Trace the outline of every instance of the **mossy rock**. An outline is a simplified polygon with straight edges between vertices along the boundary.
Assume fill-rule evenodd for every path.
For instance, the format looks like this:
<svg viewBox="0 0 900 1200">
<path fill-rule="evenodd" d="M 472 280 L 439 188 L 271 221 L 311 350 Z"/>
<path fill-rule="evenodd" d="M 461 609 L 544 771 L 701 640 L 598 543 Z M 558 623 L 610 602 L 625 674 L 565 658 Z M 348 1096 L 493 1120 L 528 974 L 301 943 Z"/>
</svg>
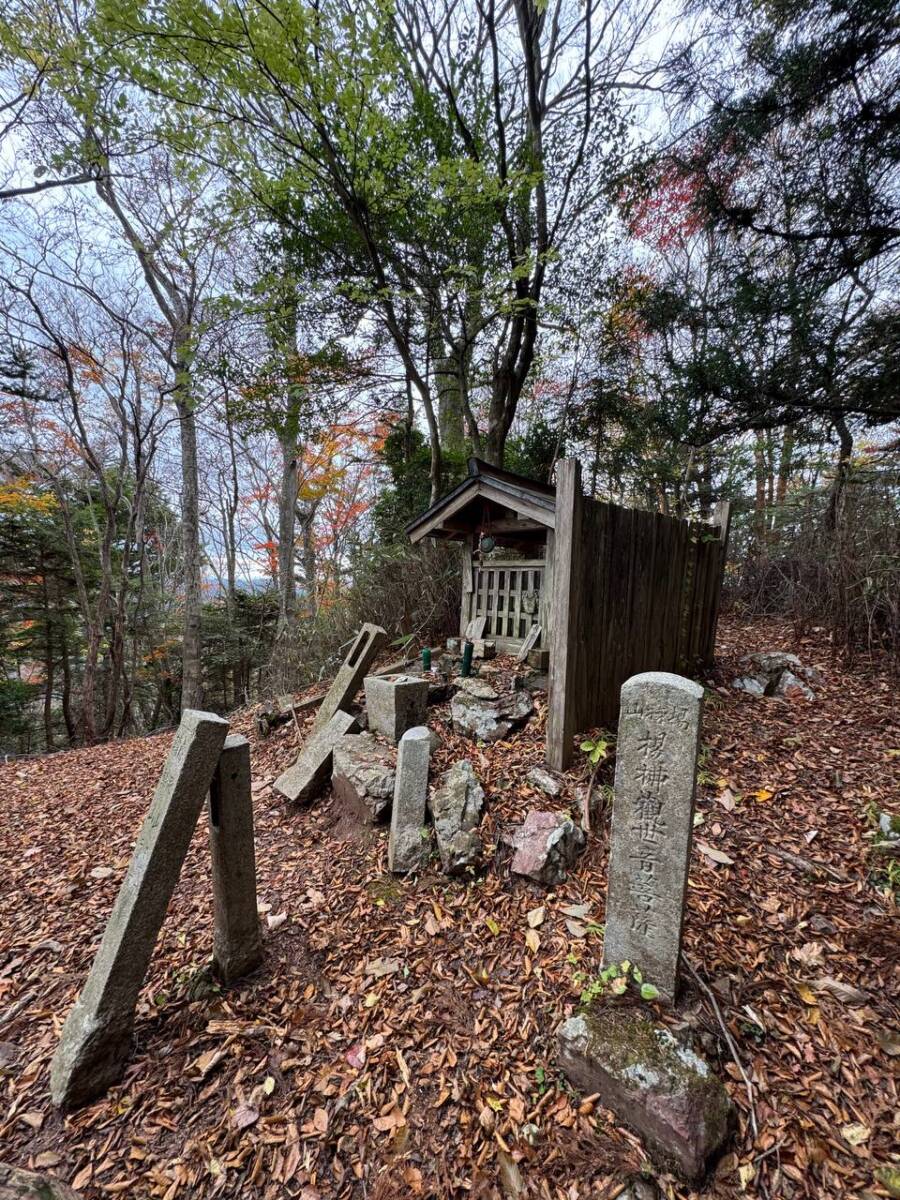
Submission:
<svg viewBox="0 0 900 1200">
<path fill-rule="evenodd" d="M 557 1032 L 560 1066 L 570 1081 L 586 1093 L 599 1095 L 601 1104 L 610 1109 L 644 1137 L 655 1162 L 691 1181 L 701 1178 L 726 1143 L 734 1122 L 734 1108 L 722 1083 L 703 1059 L 676 1040 L 667 1028 L 657 1025 L 639 1010 L 596 1007 L 566 1020 Z"/>
</svg>

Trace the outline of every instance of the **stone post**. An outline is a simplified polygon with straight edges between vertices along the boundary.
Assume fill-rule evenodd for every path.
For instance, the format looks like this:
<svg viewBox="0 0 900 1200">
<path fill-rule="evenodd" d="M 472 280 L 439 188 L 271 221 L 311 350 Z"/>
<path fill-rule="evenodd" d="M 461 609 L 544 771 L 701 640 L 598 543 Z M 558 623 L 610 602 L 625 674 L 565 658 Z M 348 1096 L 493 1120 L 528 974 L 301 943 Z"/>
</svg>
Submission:
<svg viewBox="0 0 900 1200">
<path fill-rule="evenodd" d="M 214 932 L 213 955 L 215 972 L 226 984 L 254 970 L 262 961 L 262 945 L 258 917 L 249 741 L 242 736 L 231 736 L 226 739 L 210 789 L 208 820 L 211 851 L 214 910 Z"/>
<path fill-rule="evenodd" d="M 634 676 L 622 686 L 617 752 L 603 961 L 608 964 L 628 960 L 640 969 L 646 982 L 655 985 L 666 1000 L 673 1001 L 677 988 L 685 898 L 692 842 L 695 787 L 703 695 L 702 686 L 670 673 L 650 672 Z"/>
<path fill-rule="evenodd" d="M 404 732 L 399 744 L 388 850 L 388 865 L 390 870 L 397 873 L 412 872 L 423 869 L 429 857 L 430 840 L 422 835 L 425 828 L 429 764 L 431 748 L 431 733 L 426 726 L 417 726 Z"/>
<path fill-rule="evenodd" d="M 86 984 L 68 1016 L 51 1067 L 51 1095 L 55 1104 L 71 1109 L 96 1097 L 121 1076 L 130 1051 L 135 1006 L 163 919 L 225 741 L 229 722 L 211 713 L 185 709 Z"/>
<path fill-rule="evenodd" d="M 378 653 L 387 642 L 387 633 L 383 628 L 367 622 L 362 627 L 347 655 L 321 705 L 312 727 L 312 734 L 324 729 L 339 710 L 346 710 L 351 704 Z"/>
</svg>

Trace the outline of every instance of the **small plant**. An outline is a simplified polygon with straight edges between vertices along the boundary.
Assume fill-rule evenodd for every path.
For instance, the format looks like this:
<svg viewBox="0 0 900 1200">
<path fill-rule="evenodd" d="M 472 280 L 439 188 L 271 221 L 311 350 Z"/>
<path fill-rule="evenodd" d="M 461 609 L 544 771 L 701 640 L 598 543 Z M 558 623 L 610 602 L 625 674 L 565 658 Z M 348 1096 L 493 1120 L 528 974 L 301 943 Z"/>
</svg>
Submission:
<svg viewBox="0 0 900 1200">
<path fill-rule="evenodd" d="M 659 995 L 658 989 L 652 984 L 645 981 L 639 968 L 627 961 L 608 964 L 581 992 L 580 1000 L 582 1007 L 588 1007 L 608 991 L 611 995 L 618 996 L 624 995 L 632 984 L 637 989 L 641 998 L 646 1001 L 655 1000 Z M 576 983 L 582 982 L 585 977 L 581 972 L 573 978 Z"/>
<path fill-rule="evenodd" d="M 599 736 L 597 739 L 586 739 L 580 743 L 580 749 L 587 754 L 592 767 L 596 767 L 604 761 L 608 756 L 610 741 Z"/>
</svg>

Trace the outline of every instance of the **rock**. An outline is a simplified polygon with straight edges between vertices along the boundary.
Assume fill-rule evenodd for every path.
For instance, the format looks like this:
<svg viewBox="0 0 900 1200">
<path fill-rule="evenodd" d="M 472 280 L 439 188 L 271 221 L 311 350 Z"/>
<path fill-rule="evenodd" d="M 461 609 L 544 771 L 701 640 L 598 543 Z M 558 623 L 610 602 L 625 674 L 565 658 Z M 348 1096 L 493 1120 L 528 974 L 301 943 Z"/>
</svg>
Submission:
<svg viewBox="0 0 900 1200">
<path fill-rule="evenodd" d="M 889 840 L 900 839 L 900 817 L 893 815 L 886 811 L 883 811 L 879 814 L 878 825 L 879 830 L 883 836 Z"/>
<path fill-rule="evenodd" d="M 737 690 L 741 690 L 753 695 L 762 696 L 766 694 L 767 678 L 760 675 L 743 675 L 732 680 L 731 686 Z"/>
<path fill-rule="evenodd" d="M 368 676 L 364 681 L 366 701 L 370 729 L 396 744 L 407 729 L 424 724 L 426 718 L 429 695 L 429 680 L 410 675 L 393 674 L 384 676 Z"/>
<path fill-rule="evenodd" d="M 816 696 L 809 685 L 819 685 L 822 681 L 822 676 L 815 668 L 805 667 L 796 655 L 780 651 L 752 653 L 740 660 L 745 673 L 732 681 L 731 687 L 756 695 L 774 695 L 786 698 L 804 697 L 813 701 Z"/>
<path fill-rule="evenodd" d="M 341 736 L 334 744 L 332 766 L 332 785 L 334 794 L 354 819 L 366 824 L 373 824 L 387 815 L 395 787 L 395 767 L 392 753 L 378 742 L 371 733 Z"/>
<path fill-rule="evenodd" d="M 325 788 L 331 775 L 334 745 L 344 736 L 359 727 L 356 718 L 339 710 L 324 727 L 314 731 L 308 739 L 295 763 L 274 782 L 274 789 L 289 800 L 300 803 L 307 803 L 316 797 Z"/>
<path fill-rule="evenodd" d="M 527 779 L 537 788 L 553 798 L 558 797 L 562 791 L 562 786 L 558 780 L 547 771 L 539 767 L 530 770 Z"/>
<path fill-rule="evenodd" d="M 484 794 L 469 760 L 463 760 L 454 764 L 442 777 L 439 785 L 431 796 L 430 805 L 443 870 L 450 875 L 458 875 L 480 864 L 483 847 L 478 831 L 484 799 Z"/>
<path fill-rule="evenodd" d="M 568 871 L 574 866 L 578 854 L 585 844 L 585 834 L 564 812 L 531 809 L 528 813 L 524 823 L 516 828 L 505 840 L 514 850 L 510 871 L 545 885 L 554 886 L 566 880 Z"/>
<path fill-rule="evenodd" d="M 662 1194 L 654 1179 L 640 1175 L 635 1175 L 628 1180 L 624 1190 L 619 1195 L 617 1200 L 660 1200 Z"/>
<path fill-rule="evenodd" d="M 789 699 L 803 698 L 811 701 L 816 699 L 814 691 L 791 671 L 785 670 L 779 676 L 773 692 L 774 695 Z"/>
<path fill-rule="evenodd" d="M 675 1040 L 667 1029 L 655 1026 L 646 1016 L 633 1009 L 594 1010 L 569 1018 L 556 1030 L 560 1067 L 573 1086 L 588 1094 L 598 1094 L 599 1102 L 642 1135 L 659 1166 L 676 1172 L 689 1182 L 698 1182 L 724 1146 L 732 1127 L 734 1111 L 726 1090 L 704 1060 Z"/>
<path fill-rule="evenodd" d="M 469 678 L 461 680 L 451 703 L 451 714 L 454 731 L 475 740 L 486 742 L 495 742 L 504 738 L 515 728 L 527 721 L 533 711 L 534 705 L 530 692 L 518 690 L 501 694 L 482 680 Z"/>
<path fill-rule="evenodd" d="M 7 1164 L 0 1163 L 0 1200 L 81 1200 L 80 1194 L 61 1181 L 50 1176 L 20 1169 Z"/>
<path fill-rule="evenodd" d="M 457 637 L 448 637 L 446 641 L 446 649 L 449 655 L 457 655 L 461 654 L 461 640 Z"/>
<path fill-rule="evenodd" d="M 782 671 L 802 668 L 802 663 L 798 656 L 785 652 L 778 651 L 774 652 L 756 652 L 741 658 L 741 665 L 751 667 L 755 673 L 760 673 L 771 679 L 776 679 Z"/>
</svg>

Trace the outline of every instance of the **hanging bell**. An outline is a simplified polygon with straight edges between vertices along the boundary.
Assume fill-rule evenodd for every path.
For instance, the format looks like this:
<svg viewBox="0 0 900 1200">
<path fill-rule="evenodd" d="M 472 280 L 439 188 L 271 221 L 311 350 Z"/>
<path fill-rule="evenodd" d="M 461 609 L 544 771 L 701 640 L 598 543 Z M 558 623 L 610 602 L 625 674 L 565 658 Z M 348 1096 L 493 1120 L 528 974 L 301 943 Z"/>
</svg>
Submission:
<svg viewBox="0 0 900 1200">
<path fill-rule="evenodd" d="M 490 553 L 495 548 L 496 544 L 495 539 L 489 535 L 486 534 L 481 536 L 479 546 L 480 544 L 480 550 L 484 553 Z"/>
</svg>

